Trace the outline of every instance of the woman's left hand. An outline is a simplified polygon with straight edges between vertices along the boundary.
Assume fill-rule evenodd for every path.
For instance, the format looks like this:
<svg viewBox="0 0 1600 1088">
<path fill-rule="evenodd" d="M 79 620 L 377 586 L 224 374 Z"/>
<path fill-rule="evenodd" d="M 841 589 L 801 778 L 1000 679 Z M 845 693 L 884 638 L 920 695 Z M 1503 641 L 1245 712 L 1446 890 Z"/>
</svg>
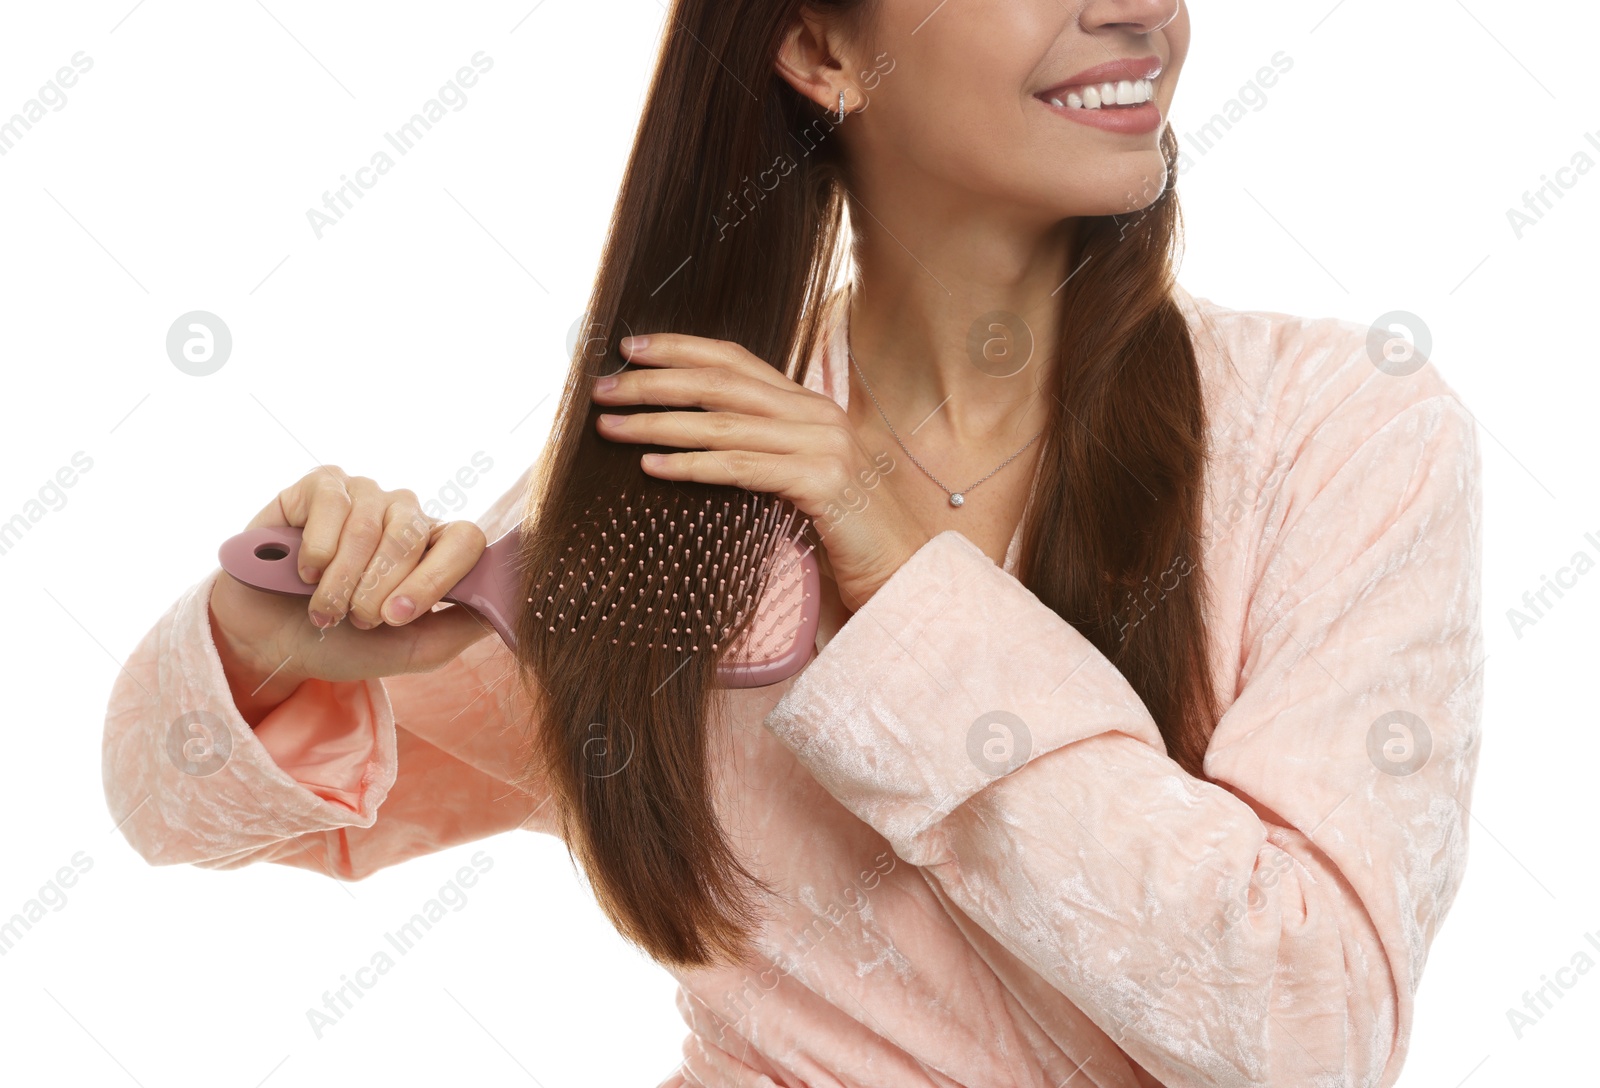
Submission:
<svg viewBox="0 0 1600 1088">
<path fill-rule="evenodd" d="M 644 455 L 641 468 L 654 477 L 732 486 L 779 495 L 813 520 L 827 553 L 818 560 L 830 568 L 845 606 L 857 611 L 929 537 L 887 489 L 878 489 L 871 501 L 841 517 L 837 512 L 864 486 L 873 487 L 884 470 L 879 458 L 863 449 L 845 411 L 832 398 L 802 387 L 736 343 L 685 334 L 669 333 L 623 339 L 621 346 L 630 363 L 654 369 L 627 371 L 596 382 L 594 401 L 603 405 L 680 405 L 705 411 L 642 412 L 598 419 L 599 434 L 613 441 L 691 447 L 689 452 Z"/>
</svg>

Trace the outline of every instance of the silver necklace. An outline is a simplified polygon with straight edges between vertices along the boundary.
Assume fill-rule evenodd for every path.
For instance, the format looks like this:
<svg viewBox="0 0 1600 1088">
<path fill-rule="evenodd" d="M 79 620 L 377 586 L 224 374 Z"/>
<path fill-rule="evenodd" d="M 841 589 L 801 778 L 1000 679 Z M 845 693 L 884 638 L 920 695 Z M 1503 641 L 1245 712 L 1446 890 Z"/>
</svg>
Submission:
<svg viewBox="0 0 1600 1088">
<path fill-rule="evenodd" d="M 900 438 L 882 408 L 854 357 L 850 342 L 850 333 L 847 327 L 847 356 L 893 437 L 914 464 L 937 485 L 949 495 L 950 506 L 959 508 L 965 503 L 965 494 L 992 476 L 1025 451 L 1045 432 L 1043 428 L 1022 447 L 986 475 L 960 492 L 953 492 L 933 475 L 911 452 Z"/>
</svg>

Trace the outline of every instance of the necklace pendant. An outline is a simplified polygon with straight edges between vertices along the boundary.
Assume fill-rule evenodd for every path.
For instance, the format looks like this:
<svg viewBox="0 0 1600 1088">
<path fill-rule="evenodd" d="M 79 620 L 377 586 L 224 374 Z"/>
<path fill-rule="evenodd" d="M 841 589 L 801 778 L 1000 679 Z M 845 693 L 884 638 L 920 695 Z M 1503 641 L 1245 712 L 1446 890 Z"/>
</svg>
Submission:
<svg viewBox="0 0 1600 1088">
<path fill-rule="evenodd" d="M 963 505 L 964 501 L 964 496 L 960 493 L 953 493 L 950 497 L 950 504 L 954 507 L 959 507 Z"/>
</svg>

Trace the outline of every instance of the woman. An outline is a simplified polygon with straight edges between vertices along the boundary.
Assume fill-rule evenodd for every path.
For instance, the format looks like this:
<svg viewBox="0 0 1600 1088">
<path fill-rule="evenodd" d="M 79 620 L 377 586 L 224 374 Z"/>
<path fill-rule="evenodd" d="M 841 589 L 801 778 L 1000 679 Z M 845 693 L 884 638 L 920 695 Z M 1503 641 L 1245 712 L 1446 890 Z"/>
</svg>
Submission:
<svg viewBox="0 0 1600 1088">
<path fill-rule="evenodd" d="M 1235 310 L 1192 297 L 1172 280 L 1177 142 L 1164 123 L 1190 36 L 1177 0 L 1020 0 L 1002 5 L 860 0 L 677 0 L 648 99 L 559 418 L 546 452 L 477 524 L 423 518 L 415 497 L 324 465 L 279 494 L 250 523 L 303 526 L 309 605 L 211 575 L 181 598 L 130 658 L 106 721 L 106 792 L 126 836 L 149 861 L 226 868 L 270 860 L 353 880 L 413 856 L 523 826 L 562 836 L 618 929 L 675 972 L 690 1033 L 673 1085 L 1392 1085 L 1402 1069 L 1425 955 L 1462 879 L 1481 694 L 1479 455 L 1471 416 L 1431 365 L 1390 368 L 1353 323 Z M 503 531 L 525 525 L 525 571 L 550 571 L 574 545 L 593 498 L 632 489 L 657 502 L 758 492 L 809 516 L 827 579 L 817 653 L 797 676 L 760 689 L 716 688 L 713 656 L 564 638 L 530 608 L 514 655 L 464 608 L 431 609 Z M 656 613 L 640 627 L 664 640 L 672 617 Z M 216 757 L 172 756 L 186 737 Z"/>
</svg>

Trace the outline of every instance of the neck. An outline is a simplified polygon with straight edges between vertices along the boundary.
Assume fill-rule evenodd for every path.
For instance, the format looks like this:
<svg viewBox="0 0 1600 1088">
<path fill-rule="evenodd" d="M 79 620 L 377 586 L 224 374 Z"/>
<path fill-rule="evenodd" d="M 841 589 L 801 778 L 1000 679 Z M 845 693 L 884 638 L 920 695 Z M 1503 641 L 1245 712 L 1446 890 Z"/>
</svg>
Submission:
<svg viewBox="0 0 1600 1088">
<path fill-rule="evenodd" d="M 1039 431 L 1048 417 L 1058 362 L 1055 357 L 1061 294 L 1074 220 L 1065 220 L 1026 244 L 1013 237 L 1008 248 L 990 224 L 967 233 L 967 242 L 948 233 L 926 238 L 914 257 L 898 241 L 872 231 L 859 240 L 858 276 L 847 300 L 849 344 L 855 363 L 851 368 L 849 414 L 860 421 L 881 420 L 878 405 L 902 440 L 930 449 L 1018 447 Z"/>
</svg>

